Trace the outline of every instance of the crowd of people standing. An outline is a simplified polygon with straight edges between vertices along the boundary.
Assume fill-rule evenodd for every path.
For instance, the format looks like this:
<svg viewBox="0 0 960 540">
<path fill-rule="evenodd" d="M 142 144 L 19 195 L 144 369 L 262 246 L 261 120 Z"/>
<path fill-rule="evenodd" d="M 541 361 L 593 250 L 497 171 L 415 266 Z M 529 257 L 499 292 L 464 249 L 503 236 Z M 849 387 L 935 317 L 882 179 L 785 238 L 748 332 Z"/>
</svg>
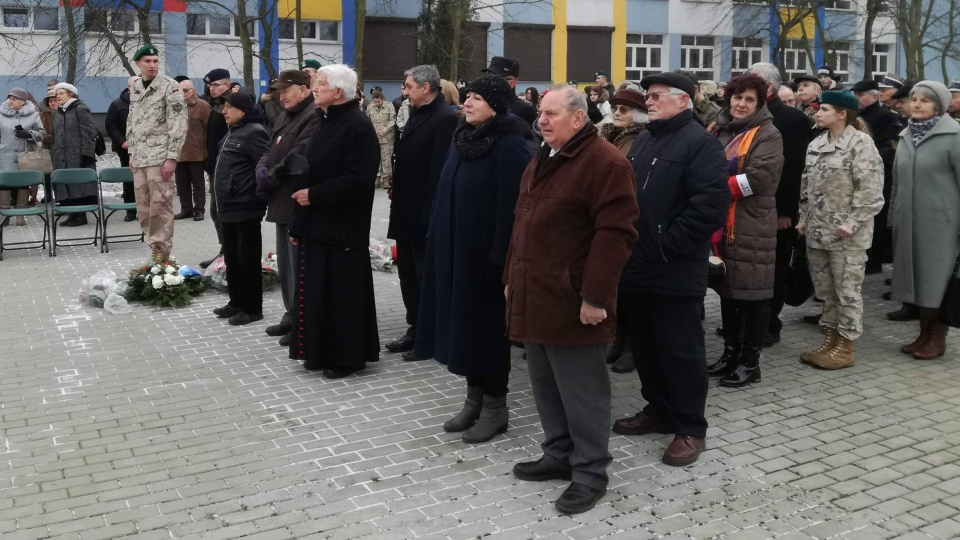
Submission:
<svg viewBox="0 0 960 540">
<path fill-rule="evenodd" d="M 213 183 L 209 210 L 226 263 L 229 301 L 213 313 L 237 326 L 263 319 L 260 279 L 261 221 L 274 222 L 284 315 L 265 329 L 295 359 L 331 380 L 347 377 L 379 359 L 380 341 L 368 244 L 376 188 L 390 190 L 389 237 L 394 240 L 407 329 L 384 346 L 408 362 L 435 359 L 466 380 L 463 408 L 441 426 L 469 443 L 482 443 L 507 430 L 511 345 L 523 347 L 544 437 L 541 459 L 515 465 L 513 475 L 525 481 L 570 480 L 555 506 L 564 513 L 590 510 L 605 493 L 610 456 L 610 370 L 638 373 L 645 409 L 613 423 L 612 431 L 623 435 L 674 434 L 661 459 L 673 467 L 694 464 L 707 445 L 705 409 L 710 376 L 731 389 L 761 382 L 761 352 L 780 341 L 787 266 L 799 244 L 804 246 L 816 295 L 822 302 L 823 343 L 800 355 L 800 361 L 829 371 L 855 365 L 854 344 L 863 332 L 863 278 L 893 261 L 892 296 L 920 319 L 918 338 L 901 350 L 917 359 L 935 359 L 946 352 L 947 327 L 939 314 L 960 250 L 960 83 L 861 80 L 849 91 L 839 88 L 828 68 L 784 84 L 776 66 L 760 62 L 730 81 L 715 84 L 682 71 L 658 74 L 614 87 L 603 70 L 586 92 L 569 83 L 518 93 L 519 62 L 497 56 L 475 80 L 447 83 L 434 65 L 417 65 L 403 72 L 402 98 L 390 104 L 379 87 L 365 101 L 352 68 L 307 61 L 300 69 L 283 71 L 260 100 L 232 82 L 225 68 L 208 72 L 202 97 L 187 77 L 172 79 L 159 74 L 159 50 L 147 44 L 133 56 L 141 71 L 111 106 L 106 125 L 116 151 L 136 175 L 131 200 L 156 262 L 170 258 L 174 219 L 205 219 L 204 172 Z M 61 82 L 50 89 L 48 122 L 28 92 L 15 87 L 0 108 L 0 136 L 51 148 L 55 167 L 95 167 L 95 128 L 74 87 Z M 723 350 L 709 361 L 703 334 L 703 300 L 709 285 L 720 296 Z M 79 186 L 55 198 L 77 203 L 92 195 Z M 29 194 L 1 195 L 0 205 L 29 205 Z M 724 274 L 708 281 L 708 258 L 723 260 Z M 174 184 L 180 196 L 181 212 L 173 214 Z M 1 151 L 0 168 L 16 167 Z"/>
</svg>

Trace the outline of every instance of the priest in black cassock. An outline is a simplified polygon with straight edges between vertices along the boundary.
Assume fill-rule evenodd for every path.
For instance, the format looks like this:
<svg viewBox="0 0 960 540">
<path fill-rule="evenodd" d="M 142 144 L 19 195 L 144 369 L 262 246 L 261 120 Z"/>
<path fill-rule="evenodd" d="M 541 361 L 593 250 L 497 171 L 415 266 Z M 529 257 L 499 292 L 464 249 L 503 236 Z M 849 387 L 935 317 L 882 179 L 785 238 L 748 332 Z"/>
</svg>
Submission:
<svg viewBox="0 0 960 540">
<path fill-rule="evenodd" d="M 293 151 L 306 158 L 310 172 L 292 196 L 296 204 L 289 230 L 291 241 L 300 247 L 299 290 L 299 306 L 289 358 L 304 360 L 304 368 L 323 371 L 324 378 L 339 379 L 363 369 L 366 363 L 379 361 L 379 345 L 372 273 L 368 250 L 372 208 L 380 159 L 378 138 L 372 125 L 354 97 L 357 83 L 357 73 L 346 65 L 328 65 L 318 71 L 313 89 L 319 120 L 312 136 Z M 280 166 L 292 167 L 294 157 Z"/>
</svg>

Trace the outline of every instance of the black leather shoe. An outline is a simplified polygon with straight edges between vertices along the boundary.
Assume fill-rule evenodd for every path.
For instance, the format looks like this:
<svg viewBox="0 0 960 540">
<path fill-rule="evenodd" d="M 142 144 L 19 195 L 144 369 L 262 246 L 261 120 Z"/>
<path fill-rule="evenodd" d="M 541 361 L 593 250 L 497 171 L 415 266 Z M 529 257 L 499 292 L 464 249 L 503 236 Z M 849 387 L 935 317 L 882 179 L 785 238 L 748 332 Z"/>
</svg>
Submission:
<svg viewBox="0 0 960 540">
<path fill-rule="evenodd" d="M 885 314 L 887 318 L 892 321 L 901 322 L 914 320 L 918 320 L 920 318 L 919 310 L 916 306 L 908 304 L 904 304 L 902 308 L 896 311 Z"/>
<path fill-rule="evenodd" d="M 228 304 L 222 307 L 213 309 L 213 313 L 219 318 L 224 318 L 228 319 L 231 317 L 240 313 L 240 309 Z"/>
<path fill-rule="evenodd" d="M 561 512 L 568 514 L 576 514 L 585 512 L 591 510 L 601 499 L 606 494 L 606 489 L 596 489 L 573 481 L 568 488 L 563 492 L 555 504 L 556 508 Z"/>
<path fill-rule="evenodd" d="M 196 221 L 203 221 L 204 219 L 204 211 L 200 210 L 202 211 L 194 211 L 193 216 L 193 220 Z"/>
<path fill-rule="evenodd" d="M 322 376 L 326 379 L 334 380 L 343 378 L 347 377 L 360 370 L 350 369 L 326 369 L 322 372 Z"/>
<path fill-rule="evenodd" d="M 407 333 L 399 338 L 386 344 L 385 347 L 389 352 L 401 352 L 410 351 L 414 348 L 415 342 L 415 338 Z"/>
<path fill-rule="evenodd" d="M 888 291 L 882 294 L 882 299 L 886 301 L 891 301 L 892 299 L 892 291 Z"/>
<path fill-rule="evenodd" d="M 569 481 L 572 477 L 572 473 L 571 469 L 548 464 L 544 462 L 544 458 L 542 457 L 536 461 L 517 463 L 513 469 L 513 473 L 516 478 L 526 481 L 546 481 L 556 479 Z"/>
<path fill-rule="evenodd" d="M 419 361 L 428 360 L 431 358 L 417 355 L 414 351 L 409 351 L 402 354 L 401 357 L 403 361 L 411 362 L 412 361 Z"/>
<path fill-rule="evenodd" d="M 291 325 L 277 324 L 269 326 L 265 329 L 265 333 L 270 336 L 276 337 L 288 335 L 292 329 Z"/>
<path fill-rule="evenodd" d="M 180 220 L 185 219 L 192 218 L 194 214 L 193 213 L 192 211 L 182 211 L 179 213 L 174 215 L 174 220 Z"/>
<path fill-rule="evenodd" d="M 250 314 L 241 312 L 231 316 L 228 320 L 229 325 L 238 326 L 244 325 L 264 319 L 263 318 L 262 314 Z"/>
<path fill-rule="evenodd" d="M 735 388 L 744 386 L 756 382 L 760 382 L 761 378 L 760 366 L 759 364 L 762 348 L 755 345 L 747 341 L 743 346 L 739 361 L 733 370 L 719 381 L 720 386 Z"/>
<path fill-rule="evenodd" d="M 124 222 L 131 222 L 136 220 L 137 218 L 136 212 L 127 212 L 124 218 L 123 219 Z"/>
<path fill-rule="evenodd" d="M 722 377 L 726 376 L 735 370 L 739 361 L 740 351 L 735 347 L 725 345 L 723 355 L 715 362 L 707 367 L 708 376 L 715 377 Z"/>
<path fill-rule="evenodd" d="M 292 334 L 287 334 L 280 338 L 279 342 L 278 340 L 278 345 L 282 347 L 289 347 L 291 342 L 292 342 Z"/>
</svg>

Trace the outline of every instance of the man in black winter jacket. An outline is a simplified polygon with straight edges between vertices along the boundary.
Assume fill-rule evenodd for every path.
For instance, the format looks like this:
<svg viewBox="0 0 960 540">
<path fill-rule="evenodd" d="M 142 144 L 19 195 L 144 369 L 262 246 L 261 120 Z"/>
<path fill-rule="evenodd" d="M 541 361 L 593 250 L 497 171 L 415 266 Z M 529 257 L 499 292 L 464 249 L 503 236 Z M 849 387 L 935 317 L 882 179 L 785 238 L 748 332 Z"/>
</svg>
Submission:
<svg viewBox="0 0 960 540">
<path fill-rule="evenodd" d="M 774 295 L 770 302 L 770 316 L 767 336 L 764 346 L 768 347 L 780 341 L 780 332 L 783 325 L 779 318 L 785 303 L 786 287 L 785 283 L 787 266 L 797 240 L 797 233 L 795 227 L 798 217 L 802 173 L 805 166 L 806 150 L 812 138 L 813 133 L 809 118 L 800 110 L 786 105 L 780 99 L 778 94 L 781 83 L 779 68 L 769 63 L 756 63 L 749 68 L 749 73 L 755 74 L 767 81 L 767 106 L 773 117 L 774 126 L 780 131 L 783 143 L 784 161 L 780 181 L 777 188 L 776 201 L 778 220 L 777 245 L 774 284 Z"/>
<path fill-rule="evenodd" d="M 127 148 L 126 131 L 130 100 L 129 95 L 131 85 L 139 77 L 130 77 L 126 88 L 121 92 L 120 96 L 111 103 L 105 117 L 105 128 L 111 140 L 112 150 L 118 155 L 121 167 L 129 167 L 129 153 Z M 135 192 L 133 182 L 123 183 L 123 203 L 135 203 Z M 128 222 L 136 220 L 136 210 L 127 210 L 124 220 Z"/>
<path fill-rule="evenodd" d="M 222 115 L 228 126 L 228 132 L 219 145 L 219 156 L 214 173 L 214 188 L 216 192 L 222 231 L 224 260 L 226 266 L 229 304 L 213 311 L 220 318 L 228 318 L 231 325 L 242 325 L 262 319 L 262 272 L 260 260 L 262 247 L 261 222 L 266 210 L 267 201 L 258 195 L 254 168 L 266 149 L 269 137 L 255 100 L 248 93 L 238 92 L 226 96 Z"/>
<path fill-rule="evenodd" d="M 204 168 L 211 180 L 210 216 L 216 230 L 219 244 L 223 244 L 221 225 L 219 218 L 219 211 L 216 197 L 217 193 L 214 184 L 214 172 L 219 154 L 220 143 L 227 133 L 228 129 L 222 113 L 224 107 L 225 99 L 230 93 L 231 84 L 229 70 L 217 68 L 210 71 L 203 79 L 208 88 L 211 112 L 207 127 L 206 142 L 208 151 L 207 158 Z M 217 258 L 216 257 L 198 263 L 200 267 L 205 268 Z"/>
<path fill-rule="evenodd" d="M 705 344 L 699 313 L 707 286 L 707 264 L 711 235 L 724 225 L 731 197 L 728 185 L 727 161 L 722 146 L 697 120 L 691 107 L 697 91 L 692 80 L 678 73 L 666 73 L 643 78 L 640 85 L 649 92 L 646 104 L 651 122 L 635 141 L 627 156 L 634 170 L 640 216 L 637 225 L 639 236 L 620 282 L 620 308 L 625 314 L 627 333 L 635 353 L 642 394 L 648 404 L 641 413 L 614 423 L 614 431 L 620 434 L 675 433 L 675 438 L 663 455 L 663 463 L 680 467 L 695 462 L 704 448 L 707 425 L 704 412 L 708 385 Z"/>
<path fill-rule="evenodd" d="M 870 128 L 870 132 L 884 165 L 884 185 L 883 189 L 884 205 L 881 211 L 874 219 L 876 224 L 873 237 L 872 246 L 868 251 L 868 259 L 866 265 L 866 275 L 882 272 L 882 265 L 887 252 L 892 250 L 892 231 L 886 227 L 893 177 L 893 166 L 899 134 L 903 127 L 897 114 L 880 103 L 879 83 L 871 78 L 856 83 L 852 88 L 860 104 L 860 115 Z"/>
</svg>

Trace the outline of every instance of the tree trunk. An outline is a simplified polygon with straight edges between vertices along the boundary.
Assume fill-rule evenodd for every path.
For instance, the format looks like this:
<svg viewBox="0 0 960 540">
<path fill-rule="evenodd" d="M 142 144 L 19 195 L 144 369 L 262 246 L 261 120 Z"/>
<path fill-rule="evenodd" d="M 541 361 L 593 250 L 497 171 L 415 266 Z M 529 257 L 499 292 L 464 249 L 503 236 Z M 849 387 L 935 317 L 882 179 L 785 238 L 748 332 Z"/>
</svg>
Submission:
<svg viewBox="0 0 960 540">
<path fill-rule="evenodd" d="M 66 28 L 68 40 L 66 44 L 66 55 L 67 65 L 65 77 L 67 83 L 74 84 L 76 79 L 78 47 L 78 30 L 75 24 L 73 7 L 69 0 L 63 3 Z"/>
<path fill-rule="evenodd" d="M 447 80 L 456 81 L 458 77 L 458 72 L 463 29 L 465 17 L 464 0 L 452 0 L 449 13 L 450 17 L 450 27 L 451 31 L 449 47 L 450 60 L 447 75 Z"/>
<path fill-rule="evenodd" d="M 303 42 L 301 33 L 302 17 L 302 0 L 296 0 L 295 11 L 295 30 L 294 34 L 296 43 L 297 63 L 298 68 L 303 65 L 304 58 L 303 47 Z"/>
<path fill-rule="evenodd" d="M 366 8 L 366 0 L 355 0 L 356 22 L 354 46 L 354 68 L 358 76 L 358 81 L 362 87 L 364 78 L 363 71 L 363 45 L 365 28 Z"/>
<path fill-rule="evenodd" d="M 874 57 L 873 26 L 881 8 L 882 4 L 882 0 L 868 0 L 866 7 L 867 11 L 864 28 L 864 71 L 863 80 L 872 79 L 873 73 L 876 69 L 874 62 Z"/>
<path fill-rule="evenodd" d="M 259 2 L 258 15 L 262 24 L 260 25 L 263 32 L 260 41 L 260 58 L 262 59 L 267 71 L 268 78 L 272 80 L 278 77 L 277 67 L 274 62 L 273 40 L 274 26 L 269 16 L 274 10 L 274 4 L 263 1 Z"/>
<path fill-rule="evenodd" d="M 948 33 L 945 39 L 940 55 L 940 60 L 941 72 L 944 84 L 949 84 L 950 78 L 948 71 L 948 61 L 956 39 L 957 11 L 960 7 L 957 0 L 950 0 L 948 15 Z"/>
<path fill-rule="evenodd" d="M 253 43 L 249 32 L 246 5 L 247 0 L 237 0 L 237 9 L 236 24 L 238 24 L 238 36 L 242 51 L 242 57 L 244 85 L 252 92 L 259 93 L 257 88 L 254 87 L 253 74 L 253 64 L 254 52 Z"/>
</svg>

